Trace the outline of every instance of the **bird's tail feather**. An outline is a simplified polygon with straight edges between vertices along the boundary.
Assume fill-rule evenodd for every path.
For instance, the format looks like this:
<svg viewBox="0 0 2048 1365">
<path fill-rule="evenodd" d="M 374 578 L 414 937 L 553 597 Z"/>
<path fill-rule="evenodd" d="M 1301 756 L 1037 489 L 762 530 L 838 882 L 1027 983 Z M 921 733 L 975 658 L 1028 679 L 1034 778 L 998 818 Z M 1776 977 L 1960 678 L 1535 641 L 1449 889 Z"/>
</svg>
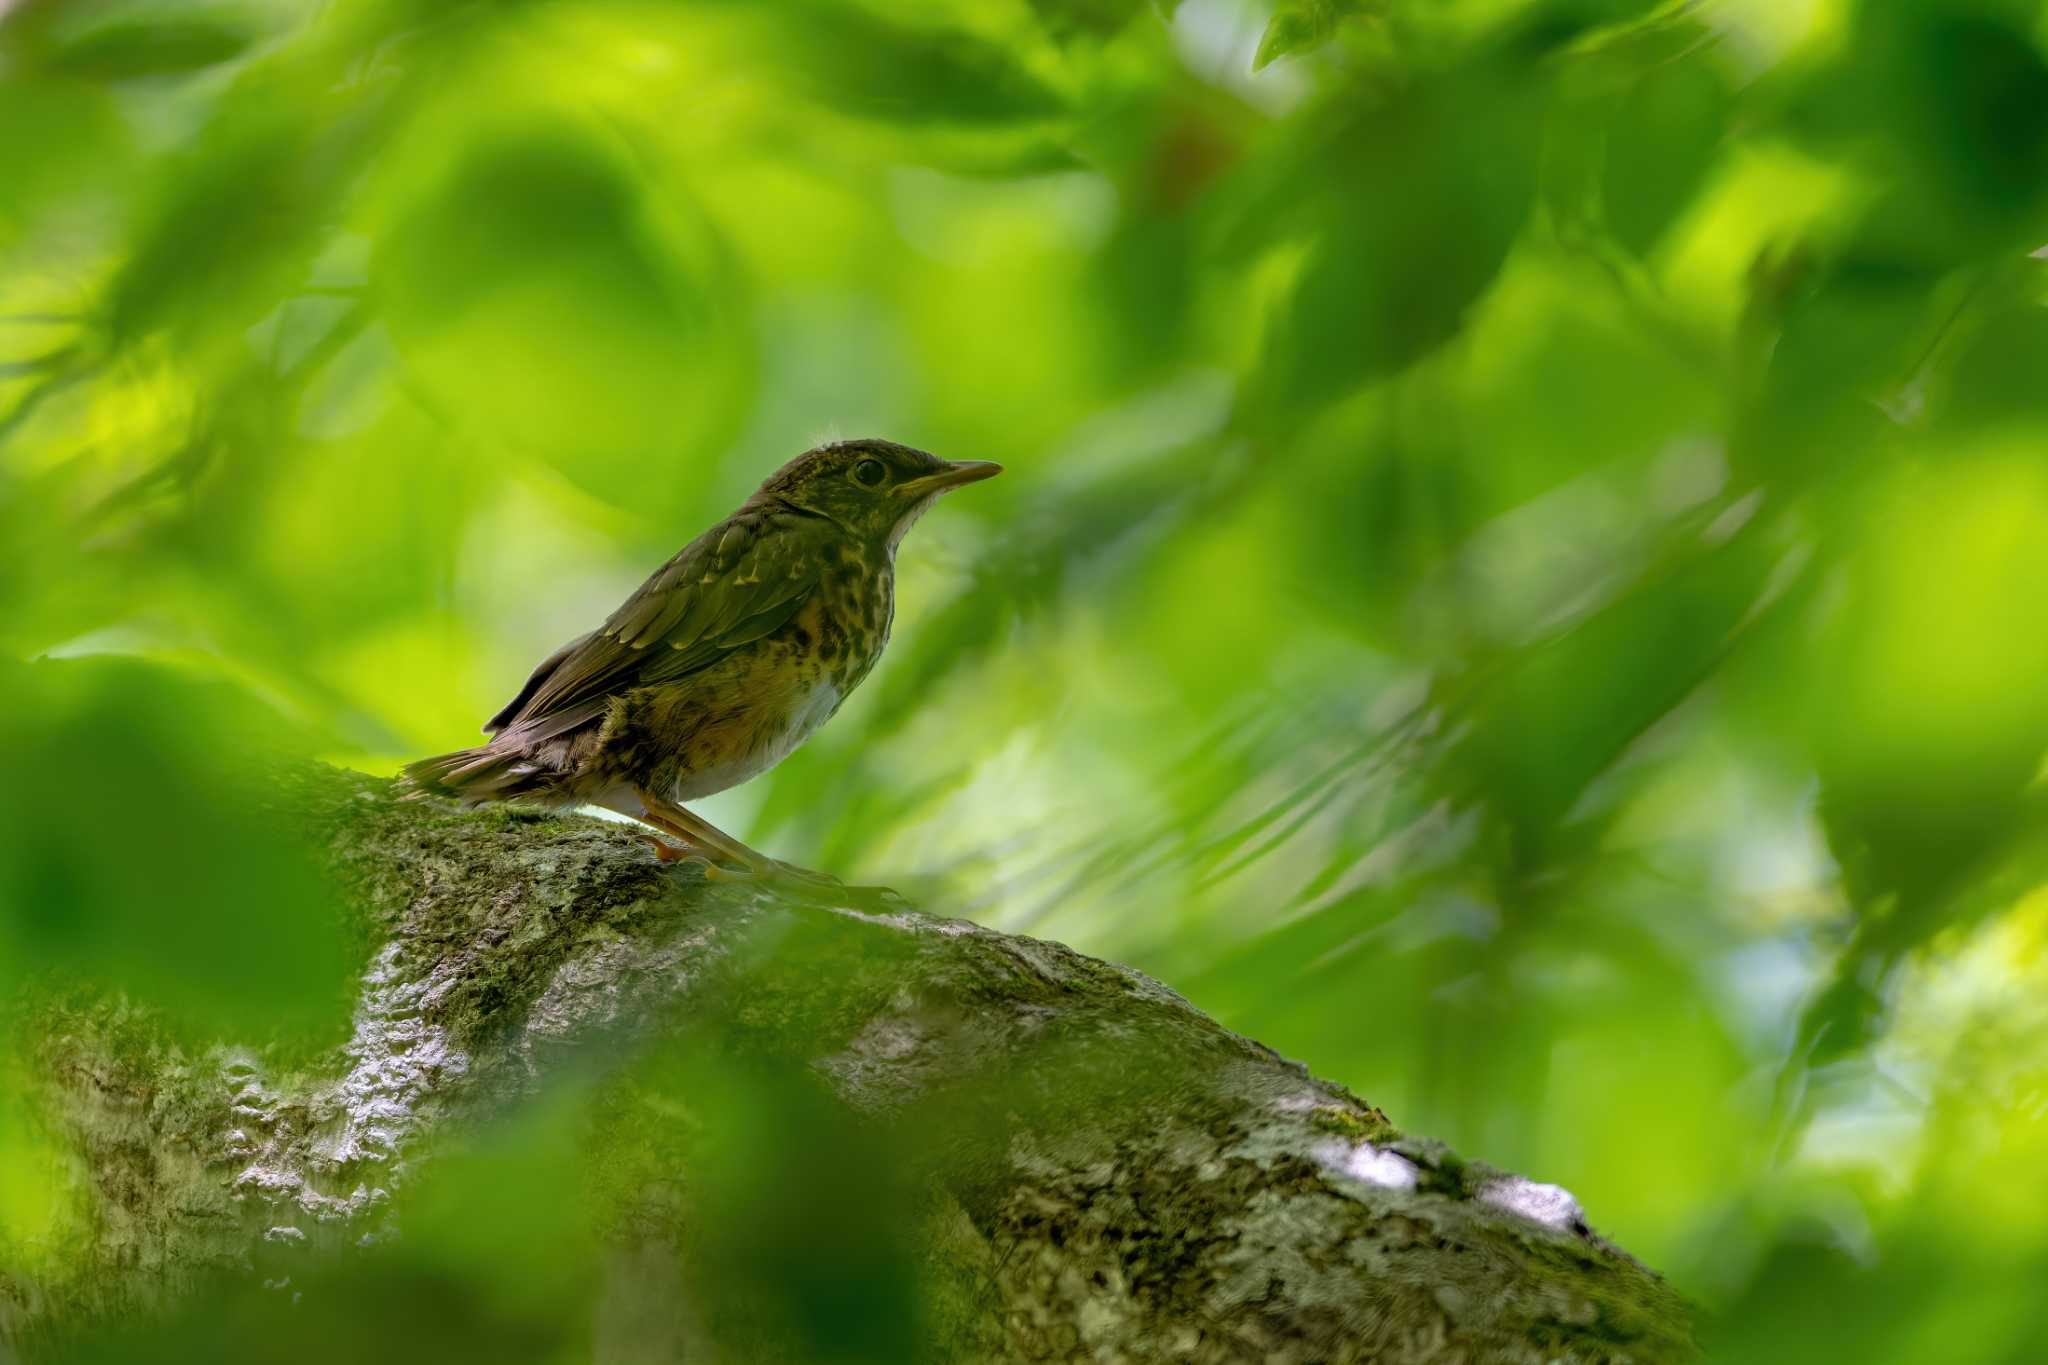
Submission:
<svg viewBox="0 0 2048 1365">
<path fill-rule="evenodd" d="M 529 757 L 518 751 L 486 745 L 415 761 L 402 770 L 401 783 L 405 786 L 404 799 L 439 797 L 471 802 L 499 800 L 527 793 L 541 774 Z"/>
</svg>

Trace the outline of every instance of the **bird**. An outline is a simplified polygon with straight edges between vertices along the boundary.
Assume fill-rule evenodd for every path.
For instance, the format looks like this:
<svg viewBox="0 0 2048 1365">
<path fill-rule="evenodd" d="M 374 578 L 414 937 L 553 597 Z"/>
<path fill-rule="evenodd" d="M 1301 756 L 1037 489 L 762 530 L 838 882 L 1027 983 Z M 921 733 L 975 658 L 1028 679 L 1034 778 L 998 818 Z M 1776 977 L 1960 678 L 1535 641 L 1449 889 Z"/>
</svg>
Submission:
<svg viewBox="0 0 2048 1365">
<path fill-rule="evenodd" d="M 683 805 L 750 780 L 773 767 L 828 721 L 872 670 L 888 642 L 893 618 L 895 553 L 905 534 L 942 494 L 1002 472 L 993 461 L 950 461 L 896 442 L 866 437 L 815 446 L 779 468 L 734 512 L 669 558 L 597 628 L 568 642 L 539 663 L 518 693 L 483 726 L 488 743 L 410 763 L 399 779 L 406 799 L 445 798 L 468 806 L 513 800 L 554 807 L 595 806 L 638 820 L 662 862 L 696 859 L 710 878 L 831 880 L 759 854 Z"/>
</svg>

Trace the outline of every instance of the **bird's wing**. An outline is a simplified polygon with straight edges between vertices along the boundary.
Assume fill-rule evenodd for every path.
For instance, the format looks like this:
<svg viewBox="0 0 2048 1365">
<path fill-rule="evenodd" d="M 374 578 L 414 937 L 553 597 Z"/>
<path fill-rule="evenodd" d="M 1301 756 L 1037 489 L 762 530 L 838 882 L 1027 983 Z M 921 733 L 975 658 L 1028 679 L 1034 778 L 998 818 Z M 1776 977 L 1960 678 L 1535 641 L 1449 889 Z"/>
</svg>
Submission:
<svg viewBox="0 0 2048 1365">
<path fill-rule="evenodd" d="M 507 727 L 568 657 L 592 638 L 593 632 L 576 638 L 557 650 L 537 666 L 518 694 L 482 727 L 484 733 L 493 734 Z"/>
<path fill-rule="evenodd" d="M 529 741 L 560 734 L 602 714 L 609 698 L 634 687 L 687 676 L 783 626 L 795 615 L 816 584 L 820 565 L 808 527 L 767 512 L 743 512 L 705 533 L 673 557 L 614 612 L 603 628 L 570 644 L 540 667 L 520 695 L 492 723 Z"/>
</svg>

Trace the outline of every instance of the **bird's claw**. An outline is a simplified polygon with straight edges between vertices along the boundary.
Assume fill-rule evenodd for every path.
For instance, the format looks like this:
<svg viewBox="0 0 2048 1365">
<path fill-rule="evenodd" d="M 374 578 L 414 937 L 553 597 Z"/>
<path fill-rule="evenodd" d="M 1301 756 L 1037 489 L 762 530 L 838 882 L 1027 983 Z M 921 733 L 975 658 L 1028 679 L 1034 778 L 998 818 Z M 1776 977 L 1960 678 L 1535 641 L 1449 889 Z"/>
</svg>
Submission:
<svg viewBox="0 0 2048 1365">
<path fill-rule="evenodd" d="M 759 875 L 754 869 L 743 866 L 737 867 L 729 867 L 706 857 L 702 859 L 704 864 L 703 873 L 705 881 L 713 883 L 742 883 L 757 880 Z"/>
<path fill-rule="evenodd" d="M 790 863 L 771 859 L 767 875 L 772 880 L 802 884 L 820 888 L 841 889 L 845 884 L 837 877 Z"/>
<path fill-rule="evenodd" d="M 704 880 L 713 883 L 736 883 L 771 879 L 774 871 L 747 864 L 729 866 L 716 860 L 710 851 L 697 846 L 672 842 L 667 838 L 648 835 L 648 840 L 658 861 L 665 866 L 693 863 L 699 865 Z"/>
<path fill-rule="evenodd" d="M 666 867 L 687 863 L 701 863 L 706 880 L 715 880 L 722 871 L 705 851 L 692 845 L 672 843 L 667 839 L 650 835 L 644 836 L 651 845 L 657 861 Z"/>
<path fill-rule="evenodd" d="M 685 863 L 697 863 L 706 883 L 733 885 L 755 883 L 801 897 L 827 893 L 846 895 L 849 890 L 841 880 L 831 875 L 765 856 L 746 858 L 731 854 L 732 862 L 722 862 L 705 848 L 648 835 L 659 863 L 669 866 Z"/>
<path fill-rule="evenodd" d="M 711 862 L 707 865 L 706 880 L 734 883 L 754 882 L 787 888 L 823 889 L 840 889 L 844 884 L 836 877 L 775 859 L 763 858 L 757 862 L 743 863 L 735 868 Z"/>
<path fill-rule="evenodd" d="M 830 875 L 768 858 L 757 864 L 723 863 L 702 852 L 677 853 L 674 860 L 698 863 L 705 884 L 734 886 L 755 885 L 776 894 L 788 902 L 839 906 L 879 913 L 900 912 L 910 908 L 899 893 L 889 887 L 849 885 Z"/>
</svg>

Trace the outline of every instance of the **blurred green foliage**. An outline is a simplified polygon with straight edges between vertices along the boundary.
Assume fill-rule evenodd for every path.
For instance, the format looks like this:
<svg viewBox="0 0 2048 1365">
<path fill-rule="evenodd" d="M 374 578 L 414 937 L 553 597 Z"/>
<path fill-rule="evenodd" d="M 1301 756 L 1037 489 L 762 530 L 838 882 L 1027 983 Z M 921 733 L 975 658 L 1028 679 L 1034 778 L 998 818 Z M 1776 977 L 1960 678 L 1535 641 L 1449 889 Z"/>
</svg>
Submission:
<svg viewBox="0 0 2048 1365">
<path fill-rule="evenodd" d="M 917 890 L 927 903 L 1127 961 L 1464 1153 L 1571 1186 L 1604 1229 L 1715 1310 L 1729 1360 L 2032 1360 L 2048 1331 L 2034 1288 L 2048 1269 L 2048 908 L 2043 766 L 2048 720 L 2048 12 L 2035 0 L 1179 0 L 418 3 L 414 0 L 21 0 L 0 7 L 0 629 L 9 656 L 126 654 L 153 662 L 7 674 L 0 968 L 97 973 L 208 1024 L 269 1018 L 286 999 L 344 1016 L 323 894 L 260 805 L 224 795 L 260 709 L 321 756 L 380 769 L 466 741 L 544 652 L 584 629 L 783 458 L 828 435 L 875 434 L 1012 466 L 1005 480 L 949 504 L 905 546 L 897 642 L 873 682 L 806 751 L 706 811 L 783 856 Z M 550 1309 L 492 1299 L 528 1232 L 475 1244 L 423 1235 L 373 1292 L 537 1360 L 580 1349 Z M 768 1220 L 731 1243 L 731 1265 L 787 1264 L 799 1323 L 837 1303 L 784 1242 L 747 1134 L 778 1104 L 819 1122 L 799 1088 L 767 1086 L 709 1150 Z M 538 1119 L 481 1187 L 540 1186 L 559 1132 Z M 37 1140 L 0 1124 L 0 1194 L 33 1189 Z M 886 1324 L 847 1352 L 896 1359 Z"/>
<path fill-rule="evenodd" d="M 2 665 L 12 702 L 0 721 L 0 743 L 9 755 L 9 779 L 0 792 L 0 824 L 9 834 L 0 867 L 0 963 L 11 973 L 53 965 L 84 979 L 109 979 L 205 1028 L 320 1031 L 350 1000 L 349 937 L 332 888 L 320 875 L 312 851 L 288 837 L 291 813 L 278 811 L 253 766 L 269 755 L 289 752 L 281 725 L 218 686 L 207 687 L 132 661 L 96 661 L 89 665 Z"/>
</svg>

